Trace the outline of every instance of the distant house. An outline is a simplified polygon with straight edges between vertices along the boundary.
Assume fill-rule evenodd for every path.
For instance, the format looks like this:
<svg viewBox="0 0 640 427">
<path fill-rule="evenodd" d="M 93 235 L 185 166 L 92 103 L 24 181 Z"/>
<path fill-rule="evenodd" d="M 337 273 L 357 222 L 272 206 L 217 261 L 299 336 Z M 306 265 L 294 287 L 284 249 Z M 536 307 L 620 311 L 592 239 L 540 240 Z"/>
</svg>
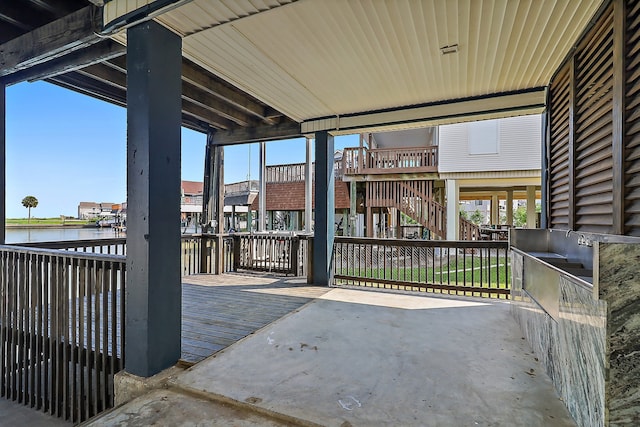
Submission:
<svg viewBox="0 0 640 427">
<path fill-rule="evenodd" d="M 193 181 L 183 181 L 181 183 L 181 220 L 184 225 L 192 224 L 196 224 L 202 212 L 203 194 L 203 182 Z"/>
<path fill-rule="evenodd" d="M 111 202 L 80 202 L 78 206 L 78 219 L 93 219 L 111 215 L 113 212 L 113 208 L 115 204 Z"/>
</svg>

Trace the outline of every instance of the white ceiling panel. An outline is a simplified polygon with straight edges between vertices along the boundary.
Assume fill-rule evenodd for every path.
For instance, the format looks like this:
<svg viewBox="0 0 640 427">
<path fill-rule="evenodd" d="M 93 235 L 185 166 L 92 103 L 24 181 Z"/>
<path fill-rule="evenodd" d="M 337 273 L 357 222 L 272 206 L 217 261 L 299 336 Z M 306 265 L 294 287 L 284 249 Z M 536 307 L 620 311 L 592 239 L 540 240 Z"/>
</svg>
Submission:
<svg viewBox="0 0 640 427">
<path fill-rule="evenodd" d="M 157 20 L 184 35 L 183 50 L 185 56 L 297 121 L 336 116 L 507 92 L 545 86 L 601 4 L 602 0 L 387 0 L 301 0 L 283 5 L 286 1 L 269 0 L 219 1 L 196 0 L 167 13 Z M 440 48 L 457 44 L 457 52 L 443 55 Z"/>
<path fill-rule="evenodd" d="M 157 20 L 167 27 L 184 36 L 206 29 L 278 7 L 290 3 L 295 0 L 194 0 L 171 12 L 161 16 Z"/>
</svg>

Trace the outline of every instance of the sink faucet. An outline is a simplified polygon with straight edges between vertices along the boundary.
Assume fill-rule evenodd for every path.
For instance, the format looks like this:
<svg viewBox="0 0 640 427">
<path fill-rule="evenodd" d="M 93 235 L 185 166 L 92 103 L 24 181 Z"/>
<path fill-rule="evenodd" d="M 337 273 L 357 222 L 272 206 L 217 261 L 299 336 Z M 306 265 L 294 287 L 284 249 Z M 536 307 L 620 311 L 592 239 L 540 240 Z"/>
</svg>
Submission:
<svg viewBox="0 0 640 427">
<path fill-rule="evenodd" d="M 573 230 L 569 229 L 566 233 L 566 236 L 564 237 L 568 238 L 570 234 Z"/>
</svg>

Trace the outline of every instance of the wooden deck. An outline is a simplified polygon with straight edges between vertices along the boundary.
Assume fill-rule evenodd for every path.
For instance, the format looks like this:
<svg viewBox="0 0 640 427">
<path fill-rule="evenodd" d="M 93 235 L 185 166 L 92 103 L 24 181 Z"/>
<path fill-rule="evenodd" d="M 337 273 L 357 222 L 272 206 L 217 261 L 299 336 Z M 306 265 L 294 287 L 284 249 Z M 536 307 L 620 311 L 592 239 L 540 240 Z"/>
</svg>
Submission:
<svg viewBox="0 0 640 427">
<path fill-rule="evenodd" d="M 308 285 L 304 278 L 271 277 L 262 275 L 235 274 L 213 275 L 186 275 L 183 280 L 182 360 L 189 363 L 195 363 L 232 344 L 244 337 L 297 309 L 303 305 L 327 292 L 330 288 Z"/>
</svg>

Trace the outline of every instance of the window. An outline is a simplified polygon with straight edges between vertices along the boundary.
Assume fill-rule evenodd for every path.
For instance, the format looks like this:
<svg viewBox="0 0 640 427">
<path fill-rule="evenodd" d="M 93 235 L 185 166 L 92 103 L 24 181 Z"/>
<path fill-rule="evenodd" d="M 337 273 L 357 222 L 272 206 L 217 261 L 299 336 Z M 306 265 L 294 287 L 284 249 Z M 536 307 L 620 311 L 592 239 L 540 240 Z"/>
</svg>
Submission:
<svg viewBox="0 0 640 427">
<path fill-rule="evenodd" d="M 468 147 L 470 155 L 493 154 L 498 154 L 498 120 L 487 120 L 471 123 L 469 124 L 468 133 Z"/>
</svg>

